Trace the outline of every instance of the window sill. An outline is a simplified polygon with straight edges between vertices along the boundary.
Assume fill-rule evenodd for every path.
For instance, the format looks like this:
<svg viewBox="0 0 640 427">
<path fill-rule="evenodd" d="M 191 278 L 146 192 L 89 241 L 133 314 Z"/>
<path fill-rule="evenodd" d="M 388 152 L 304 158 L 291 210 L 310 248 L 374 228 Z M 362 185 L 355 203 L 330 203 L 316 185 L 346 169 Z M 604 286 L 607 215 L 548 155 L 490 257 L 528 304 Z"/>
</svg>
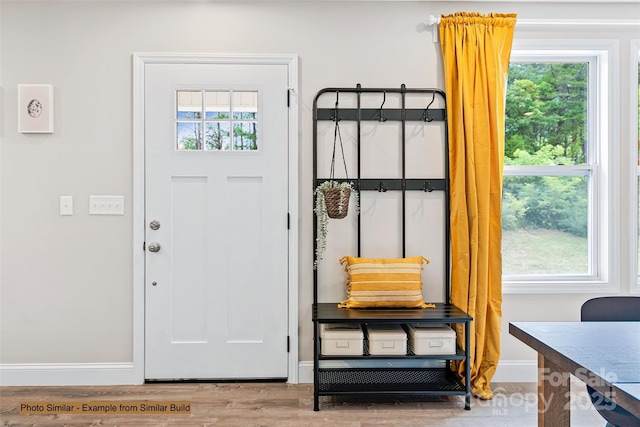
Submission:
<svg viewBox="0 0 640 427">
<path fill-rule="evenodd" d="M 521 281 L 505 281 L 503 284 L 503 294 L 578 294 L 592 293 L 597 294 L 610 293 L 618 293 L 620 290 L 619 284 L 602 281 Z"/>
</svg>

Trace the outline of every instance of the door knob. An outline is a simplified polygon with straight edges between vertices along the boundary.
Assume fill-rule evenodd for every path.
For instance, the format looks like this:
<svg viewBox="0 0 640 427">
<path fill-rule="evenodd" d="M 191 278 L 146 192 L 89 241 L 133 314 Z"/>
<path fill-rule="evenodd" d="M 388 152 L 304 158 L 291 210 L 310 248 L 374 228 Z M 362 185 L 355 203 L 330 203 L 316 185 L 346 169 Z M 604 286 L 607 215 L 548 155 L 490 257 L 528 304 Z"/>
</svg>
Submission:
<svg viewBox="0 0 640 427">
<path fill-rule="evenodd" d="M 148 246 L 149 251 L 152 252 L 159 252 L 161 248 L 161 245 L 157 242 L 151 242 Z"/>
</svg>

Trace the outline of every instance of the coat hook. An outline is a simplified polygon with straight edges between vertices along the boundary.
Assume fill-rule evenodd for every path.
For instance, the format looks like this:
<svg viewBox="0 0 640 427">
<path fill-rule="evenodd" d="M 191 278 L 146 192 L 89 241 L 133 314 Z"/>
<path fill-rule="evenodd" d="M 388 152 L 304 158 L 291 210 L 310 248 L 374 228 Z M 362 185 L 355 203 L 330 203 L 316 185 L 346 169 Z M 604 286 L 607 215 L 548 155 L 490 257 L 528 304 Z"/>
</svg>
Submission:
<svg viewBox="0 0 640 427">
<path fill-rule="evenodd" d="M 424 181 L 423 187 L 423 191 L 426 192 L 432 192 L 433 190 L 432 186 L 430 181 Z"/>
<path fill-rule="evenodd" d="M 339 96 L 339 91 L 336 91 L 336 99 L 334 111 L 334 116 L 330 119 L 335 122 L 339 122 L 341 119 L 338 114 Z"/>
<path fill-rule="evenodd" d="M 378 190 L 380 192 L 387 192 L 388 189 L 387 188 L 384 182 L 385 181 L 379 181 L 379 185 Z"/>
<path fill-rule="evenodd" d="M 426 108 L 423 115 L 423 119 L 425 122 L 429 122 L 433 121 L 433 119 L 430 114 L 429 109 L 435 100 L 435 92 L 436 91 L 432 92 L 432 99 L 431 101 Z"/>
<path fill-rule="evenodd" d="M 386 101 L 386 91 L 383 91 L 383 101 L 380 107 L 378 115 L 378 121 L 381 122 L 386 122 L 387 120 L 386 116 L 384 116 L 383 111 L 383 107 Z"/>
</svg>

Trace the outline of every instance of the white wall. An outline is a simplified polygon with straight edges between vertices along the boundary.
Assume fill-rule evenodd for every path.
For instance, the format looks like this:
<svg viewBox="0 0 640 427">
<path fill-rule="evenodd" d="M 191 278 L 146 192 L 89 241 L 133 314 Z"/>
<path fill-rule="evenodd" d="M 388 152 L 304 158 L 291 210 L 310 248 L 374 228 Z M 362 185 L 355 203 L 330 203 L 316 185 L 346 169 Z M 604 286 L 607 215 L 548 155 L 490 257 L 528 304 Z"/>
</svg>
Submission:
<svg viewBox="0 0 640 427">
<path fill-rule="evenodd" d="M 133 361 L 132 306 L 132 283 L 132 52 L 294 53 L 300 55 L 300 223 L 299 298 L 300 361 L 312 361 L 312 188 L 311 106 L 314 95 L 321 88 L 335 86 L 395 87 L 404 82 L 408 87 L 443 87 L 439 45 L 432 42 L 427 16 L 458 11 L 517 12 L 520 19 L 575 19 L 576 4 L 551 3 L 377 2 L 154 2 L 4 1 L 0 5 L 0 71 L 2 100 L 0 104 L 0 196 L 0 281 L 0 366 L 5 368 L 68 364 L 129 364 Z M 508 335 L 508 322 L 526 320 L 577 320 L 580 303 L 592 295 L 509 295 L 504 295 L 503 348 L 502 357 L 507 367 L 531 366 L 536 354 Z M 21 83 L 45 83 L 55 85 L 55 135 L 30 135 L 17 133 L 17 85 Z M 628 61 L 630 39 L 638 38 L 638 27 L 557 27 L 519 27 L 516 38 L 578 38 L 619 40 L 623 61 Z M 580 19 L 638 19 L 638 4 L 580 4 Z M 88 216 L 89 194 L 124 195 L 125 216 Z M 63 217 L 58 214 L 60 195 L 74 195 L 74 216 Z M 629 260 L 621 260 L 621 293 L 629 292 Z M 630 114 L 612 120 L 621 130 L 621 141 L 632 141 L 626 128 Z M 621 181 L 621 216 L 628 212 L 629 184 Z M 620 79 L 621 94 L 630 92 L 626 76 Z M 621 177 L 628 177 L 628 162 L 621 161 Z M 626 98 L 619 100 L 619 110 L 624 111 Z M 629 235 L 633 230 L 621 229 L 621 235 Z"/>
</svg>

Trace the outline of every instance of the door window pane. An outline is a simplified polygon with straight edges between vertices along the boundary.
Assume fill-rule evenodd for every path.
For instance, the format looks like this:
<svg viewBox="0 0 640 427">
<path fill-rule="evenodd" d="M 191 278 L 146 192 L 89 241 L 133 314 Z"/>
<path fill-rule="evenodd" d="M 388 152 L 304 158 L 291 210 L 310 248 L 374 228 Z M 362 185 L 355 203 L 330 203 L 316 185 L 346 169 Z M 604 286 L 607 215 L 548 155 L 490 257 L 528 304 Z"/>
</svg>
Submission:
<svg viewBox="0 0 640 427">
<path fill-rule="evenodd" d="M 226 151 L 230 150 L 230 129 L 228 121 L 222 122 L 206 122 L 205 127 L 206 130 L 205 139 L 206 144 L 204 149 L 212 151 Z"/>
<path fill-rule="evenodd" d="M 177 123 L 177 150 L 202 150 L 202 130 L 200 122 L 178 122 Z"/>
<path fill-rule="evenodd" d="M 234 148 L 236 150 L 257 150 L 257 122 L 246 122 L 240 123 L 236 122 L 234 125 L 234 134 L 233 132 Z"/>
<path fill-rule="evenodd" d="M 177 102 L 177 120 L 186 119 L 200 119 L 202 116 L 202 91 L 178 91 L 176 96 Z"/>
<path fill-rule="evenodd" d="M 258 92 L 254 91 L 249 92 L 237 91 L 233 95 L 233 112 L 234 110 L 233 118 L 236 120 L 257 120 Z"/>
<path fill-rule="evenodd" d="M 206 91 L 206 108 L 205 119 L 210 120 L 228 120 L 230 117 L 231 106 L 230 105 L 230 91 Z"/>
</svg>

